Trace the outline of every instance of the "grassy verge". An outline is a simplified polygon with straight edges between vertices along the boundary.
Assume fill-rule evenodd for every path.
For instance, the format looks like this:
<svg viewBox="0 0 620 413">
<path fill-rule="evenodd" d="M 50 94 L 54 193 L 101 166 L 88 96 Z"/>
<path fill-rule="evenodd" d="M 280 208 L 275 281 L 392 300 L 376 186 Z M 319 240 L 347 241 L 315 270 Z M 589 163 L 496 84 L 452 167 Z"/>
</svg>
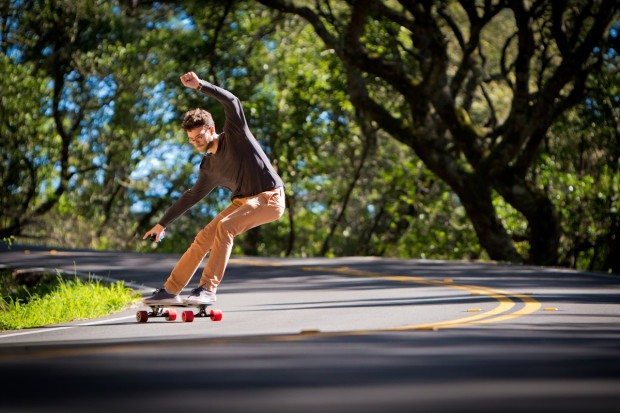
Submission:
<svg viewBox="0 0 620 413">
<path fill-rule="evenodd" d="M 59 274 L 23 274 L 16 276 L 9 270 L 0 270 L 0 330 L 17 329 L 43 326 L 76 320 L 103 316 L 122 309 L 139 299 L 139 294 L 128 288 L 120 281 L 113 284 L 107 284 L 94 280 L 85 281 L 76 277 L 63 277 Z"/>
</svg>

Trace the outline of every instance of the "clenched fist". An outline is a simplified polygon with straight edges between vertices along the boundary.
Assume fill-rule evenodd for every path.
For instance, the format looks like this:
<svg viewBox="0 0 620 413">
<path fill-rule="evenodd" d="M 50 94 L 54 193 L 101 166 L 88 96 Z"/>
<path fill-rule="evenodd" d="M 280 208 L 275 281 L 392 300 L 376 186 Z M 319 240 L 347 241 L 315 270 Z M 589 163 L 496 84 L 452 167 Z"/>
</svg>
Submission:
<svg viewBox="0 0 620 413">
<path fill-rule="evenodd" d="M 192 72 L 188 72 L 180 76 L 180 79 L 183 85 L 190 88 L 197 89 L 200 85 L 200 80 L 196 73 Z"/>
</svg>

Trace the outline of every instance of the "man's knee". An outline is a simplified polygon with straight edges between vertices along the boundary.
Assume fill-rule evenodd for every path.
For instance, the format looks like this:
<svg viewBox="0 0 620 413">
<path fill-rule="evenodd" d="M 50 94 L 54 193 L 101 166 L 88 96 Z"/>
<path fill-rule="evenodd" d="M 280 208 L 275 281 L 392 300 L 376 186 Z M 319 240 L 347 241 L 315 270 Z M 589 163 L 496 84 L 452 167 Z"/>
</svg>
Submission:
<svg viewBox="0 0 620 413">
<path fill-rule="evenodd" d="M 211 242 L 207 234 L 204 230 L 204 229 L 197 233 L 193 241 L 192 246 L 198 248 L 202 250 L 206 250 L 210 249 L 211 245 Z"/>
<path fill-rule="evenodd" d="M 230 237 L 230 238 L 234 237 L 238 234 L 237 233 L 233 224 L 230 220 L 225 218 L 218 222 L 216 228 L 216 233 L 217 233 L 219 237 Z"/>
</svg>

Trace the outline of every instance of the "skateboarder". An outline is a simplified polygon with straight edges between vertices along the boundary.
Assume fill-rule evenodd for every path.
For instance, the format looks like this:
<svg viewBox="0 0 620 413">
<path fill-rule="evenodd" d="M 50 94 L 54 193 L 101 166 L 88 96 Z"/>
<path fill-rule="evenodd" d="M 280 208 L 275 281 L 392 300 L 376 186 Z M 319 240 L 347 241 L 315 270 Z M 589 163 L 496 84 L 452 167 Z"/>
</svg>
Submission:
<svg viewBox="0 0 620 413">
<path fill-rule="evenodd" d="M 225 121 L 222 133 L 217 134 L 211 114 L 204 109 L 194 109 L 185 114 L 181 127 L 187 134 L 190 144 L 204 155 L 200 165 L 197 182 L 176 201 L 153 228 L 146 232 L 143 238 L 154 237 L 156 242 L 160 241 L 167 226 L 206 196 L 216 187 L 225 187 L 232 192 L 231 203 L 200 231 L 173 269 L 162 287 L 150 297 L 144 300 L 145 304 L 156 305 L 186 304 L 191 305 L 211 304 L 216 301 L 216 291 L 223 278 L 232 249 L 234 237 L 254 227 L 279 219 L 284 213 L 285 199 L 282 179 L 278 176 L 266 155 L 250 131 L 239 99 L 230 92 L 201 79 L 193 72 L 187 72 L 180 77 L 183 86 L 195 89 L 217 100 L 224 107 Z M 209 257 L 197 287 L 183 300 L 179 296 L 208 252 Z"/>
</svg>

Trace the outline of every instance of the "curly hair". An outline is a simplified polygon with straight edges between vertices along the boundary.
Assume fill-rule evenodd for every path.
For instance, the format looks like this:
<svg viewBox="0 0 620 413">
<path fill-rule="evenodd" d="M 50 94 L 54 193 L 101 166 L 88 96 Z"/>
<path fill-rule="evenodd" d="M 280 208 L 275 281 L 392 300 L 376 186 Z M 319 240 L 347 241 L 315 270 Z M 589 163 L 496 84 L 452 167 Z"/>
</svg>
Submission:
<svg viewBox="0 0 620 413">
<path fill-rule="evenodd" d="M 198 108 L 189 111 L 185 113 L 183 121 L 181 126 L 183 130 L 188 131 L 194 129 L 198 127 L 207 126 L 211 126 L 215 127 L 214 122 L 210 113 L 203 109 Z"/>
</svg>

